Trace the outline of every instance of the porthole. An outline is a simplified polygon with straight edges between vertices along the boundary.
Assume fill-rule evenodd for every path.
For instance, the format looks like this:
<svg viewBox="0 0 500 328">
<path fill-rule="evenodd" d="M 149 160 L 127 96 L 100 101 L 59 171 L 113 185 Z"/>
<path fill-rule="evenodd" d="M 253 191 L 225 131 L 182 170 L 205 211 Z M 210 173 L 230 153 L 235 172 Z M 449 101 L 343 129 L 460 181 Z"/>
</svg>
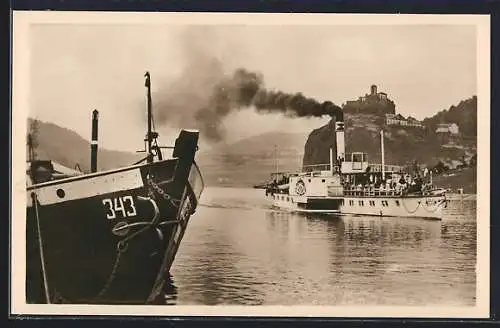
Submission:
<svg viewBox="0 0 500 328">
<path fill-rule="evenodd" d="M 56 190 L 56 193 L 59 198 L 64 198 L 65 196 L 65 192 L 64 190 L 59 188 L 59 189 Z"/>
</svg>

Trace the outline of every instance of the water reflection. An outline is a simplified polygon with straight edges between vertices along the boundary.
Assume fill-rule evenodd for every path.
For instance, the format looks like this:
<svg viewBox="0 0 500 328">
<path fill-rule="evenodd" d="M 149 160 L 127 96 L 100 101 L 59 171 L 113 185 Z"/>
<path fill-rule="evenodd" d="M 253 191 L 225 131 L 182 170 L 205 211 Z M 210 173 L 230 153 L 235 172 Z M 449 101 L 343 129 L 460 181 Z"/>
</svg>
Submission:
<svg viewBox="0 0 500 328">
<path fill-rule="evenodd" d="M 451 205 L 452 212 L 442 221 L 427 220 L 423 219 L 305 215 L 273 210 L 248 190 L 240 191 L 230 190 L 227 200 L 219 189 L 212 198 L 220 207 L 211 206 L 210 197 L 205 198 L 206 205 L 193 217 L 172 269 L 172 274 L 176 288 L 165 294 L 173 296 L 167 301 L 179 304 L 310 305 L 383 304 L 402 305 L 473 305 L 475 301 L 476 230 L 475 207 L 471 205 L 467 211 L 462 208 L 459 216 L 455 207 Z M 239 198 L 238 206 L 231 208 L 231 199 Z"/>
</svg>

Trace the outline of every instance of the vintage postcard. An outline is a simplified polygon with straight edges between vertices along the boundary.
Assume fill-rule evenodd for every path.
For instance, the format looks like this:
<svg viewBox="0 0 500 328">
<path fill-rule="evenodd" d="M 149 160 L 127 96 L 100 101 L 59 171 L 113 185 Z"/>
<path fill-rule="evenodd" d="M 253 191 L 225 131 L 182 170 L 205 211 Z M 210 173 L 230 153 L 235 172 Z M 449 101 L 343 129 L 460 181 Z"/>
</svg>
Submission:
<svg viewBox="0 0 500 328">
<path fill-rule="evenodd" d="M 11 314 L 260 316 L 354 317 L 485 318 L 489 316 L 490 244 L 489 186 L 490 174 L 490 21 L 488 15 L 408 15 L 42 12 L 13 12 L 12 198 L 11 239 Z"/>
</svg>

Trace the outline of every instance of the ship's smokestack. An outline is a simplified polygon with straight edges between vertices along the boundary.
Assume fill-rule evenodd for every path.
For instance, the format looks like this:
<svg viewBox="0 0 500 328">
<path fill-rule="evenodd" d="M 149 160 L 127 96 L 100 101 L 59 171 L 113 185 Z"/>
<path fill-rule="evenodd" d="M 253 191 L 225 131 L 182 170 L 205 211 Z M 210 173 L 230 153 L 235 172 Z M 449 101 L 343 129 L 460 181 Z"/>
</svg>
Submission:
<svg viewBox="0 0 500 328">
<path fill-rule="evenodd" d="M 342 161 L 345 159 L 345 147 L 344 126 L 344 121 L 342 120 L 340 121 L 336 121 L 335 124 L 336 138 L 336 142 L 337 160 Z"/>
<path fill-rule="evenodd" d="M 91 172 L 96 172 L 97 170 L 97 163 L 98 141 L 98 114 L 99 114 L 97 110 L 92 111 L 92 130 L 91 151 Z"/>
</svg>

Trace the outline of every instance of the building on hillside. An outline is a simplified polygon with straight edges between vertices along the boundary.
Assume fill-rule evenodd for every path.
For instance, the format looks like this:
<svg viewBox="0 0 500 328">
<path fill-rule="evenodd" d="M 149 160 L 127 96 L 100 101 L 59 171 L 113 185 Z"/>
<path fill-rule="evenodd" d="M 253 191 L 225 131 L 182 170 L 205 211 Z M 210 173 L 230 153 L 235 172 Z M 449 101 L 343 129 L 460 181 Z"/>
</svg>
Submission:
<svg viewBox="0 0 500 328">
<path fill-rule="evenodd" d="M 423 124 L 421 122 L 410 116 L 410 117 L 406 118 L 400 114 L 387 114 L 385 115 L 386 119 L 386 125 L 390 126 L 394 126 L 411 127 L 424 128 Z"/>
<path fill-rule="evenodd" d="M 361 96 L 356 100 L 347 101 L 342 108 L 345 113 L 361 113 L 381 115 L 382 116 L 386 114 L 395 114 L 395 105 L 393 101 L 388 98 L 387 93 L 383 92 L 378 92 L 376 84 L 370 87 L 370 94 L 366 94 L 363 96 Z"/>
<path fill-rule="evenodd" d="M 438 137 L 438 138 L 443 145 L 453 146 L 459 143 L 460 139 L 459 128 L 457 124 L 453 123 L 441 123 L 443 124 L 438 124 L 436 129 L 435 131 Z"/>
<path fill-rule="evenodd" d="M 424 128 L 424 127 L 423 123 L 414 118 L 410 116 L 407 119 L 407 126 L 422 128 Z"/>
<path fill-rule="evenodd" d="M 458 135 L 459 133 L 459 128 L 457 124 L 455 123 L 443 123 L 437 125 L 436 134 L 440 134 L 440 133 L 452 135 Z"/>
</svg>

